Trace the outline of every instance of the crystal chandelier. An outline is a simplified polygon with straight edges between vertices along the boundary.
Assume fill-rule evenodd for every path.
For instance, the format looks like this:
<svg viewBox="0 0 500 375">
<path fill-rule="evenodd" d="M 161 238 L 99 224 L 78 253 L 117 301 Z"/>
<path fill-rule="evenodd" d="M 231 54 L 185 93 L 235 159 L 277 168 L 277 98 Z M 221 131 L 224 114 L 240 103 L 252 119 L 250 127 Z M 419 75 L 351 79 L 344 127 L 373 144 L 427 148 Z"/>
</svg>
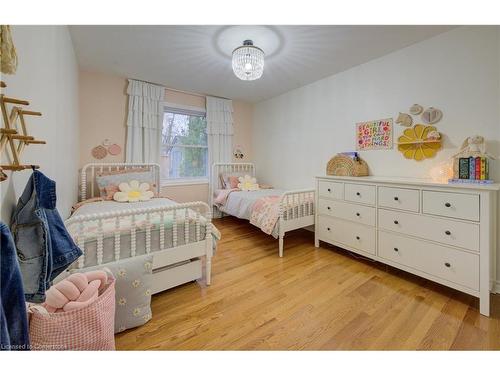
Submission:
<svg viewBox="0 0 500 375">
<path fill-rule="evenodd" d="M 234 73 L 239 79 L 249 81 L 258 79 L 262 76 L 264 68 L 264 52 L 259 48 L 253 45 L 253 40 L 245 40 L 242 45 L 234 50 L 232 56 L 232 66 Z"/>
</svg>

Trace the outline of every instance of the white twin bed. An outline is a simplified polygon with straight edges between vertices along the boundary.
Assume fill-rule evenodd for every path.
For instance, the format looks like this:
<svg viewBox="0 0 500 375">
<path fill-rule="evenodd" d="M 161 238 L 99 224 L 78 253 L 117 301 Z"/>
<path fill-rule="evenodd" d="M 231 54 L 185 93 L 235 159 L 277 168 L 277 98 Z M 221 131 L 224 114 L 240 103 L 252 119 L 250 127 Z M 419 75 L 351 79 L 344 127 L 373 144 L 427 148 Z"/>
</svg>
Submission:
<svg viewBox="0 0 500 375">
<path fill-rule="evenodd" d="M 202 277 L 202 264 L 201 259 L 205 257 L 205 281 L 208 286 L 211 282 L 211 260 L 219 233 L 211 222 L 211 214 L 209 206 L 203 202 L 178 203 L 166 198 L 154 198 L 149 201 L 129 203 L 121 203 L 113 201 L 101 201 L 86 203 L 79 207 L 65 223 L 67 229 L 83 252 L 76 265 L 79 268 L 101 265 L 122 259 L 153 253 L 153 294 Z M 97 173 L 105 171 L 110 172 L 147 168 L 152 172 L 156 193 L 160 191 L 160 166 L 156 164 L 134 164 L 115 163 L 111 164 L 89 164 L 83 167 L 81 174 L 80 201 L 99 196 L 96 180 Z"/>
<path fill-rule="evenodd" d="M 248 175 L 252 177 L 256 177 L 256 170 L 253 163 L 217 163 L 212 166 L 210 182 L 210 206 L 214 211 L 217 216 L 226 214 L 251 221 L 255 226 L 255 214 L 252 218 L 257 202 L 263 198 L 270 197 L 275 197 L 274 203 L 268 203 L 277 205 L 274 209 L 276 222 L 270 234 L 279 239 L 279 256 L 282 257 L 284 249 L 284 237 L 286 233 L 293 230 L 310 226 L 314 224 L 314 189 L 294 190 L 286 190 L 270 188 L 252 191 L 235 191 L 227 192 L 227 198 L 223 204 L 217 203 L 217 197 L 223 190 L 227 190 L 227 186 L 223 186 L 223 179 L 221 176 L 234 174 L 237 175 Z M 265 214 L 266 215 L 273 212 L 272 206 Z"/>
<path fill-rule="evenodd" d="M 270 234 L 279 239 L 279 255 L 283 257 L 284 237 L 286 232 L 314 224 L 314 189 L 288 191 L 276 189 L 264 189 L 253 191 L 230 191 L 224 204 L 214 204 L 214 195 L 223 188 L 219 177 L 221 173 L 242 173 L 255 177 L 255 166 L 251 163 L 213 164 L 210 182 L 210 206 L 203 202 L 178 203 L 166 198 L 154 198 L 149 201 L 129 203 L 121 203 L 107 200 L 83 203 L 65 223 L 67 229 L 83 252 L 76 265 L 77 268 L 85 268 L 152 253 L 153 257 L 153 294 L 202 277 L 202 259 L 205 259 L 205 281 L 208 286 L 211 282 L 211 267 L 216 243 L 220 236 L 218 230 L 211 223 L 211 207 L 218 214 L 222 213 L 249 220 L 255 219 L 255 208 L 262 199 L 269 199 L 268 211 L 262 211 L 261 220 L 269 224 L 269 218 L 265 215 L 274 214 L 273 226 L 268 225 Z M 121 163 L 101 164 L 92 163 L 82 167 L 79 200 L 82 202 L 101 195 L 96 183 L 97 174 L 104 172 L 113 173 L 145 168 L 151 172 L 157 196 L 160 192 L 160 166 L 156 164 Z"/>
</svg>

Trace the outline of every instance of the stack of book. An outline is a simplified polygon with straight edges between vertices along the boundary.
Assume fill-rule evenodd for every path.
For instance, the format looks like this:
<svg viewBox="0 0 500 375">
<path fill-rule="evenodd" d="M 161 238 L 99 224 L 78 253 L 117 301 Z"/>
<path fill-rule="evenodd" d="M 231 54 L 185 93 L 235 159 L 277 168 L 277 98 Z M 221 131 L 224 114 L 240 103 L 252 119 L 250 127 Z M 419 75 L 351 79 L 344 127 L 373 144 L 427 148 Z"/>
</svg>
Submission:
<svg viewBox="0 0 500 375">
<path fill-rule="evenodd" d="M 455 168 L 458 168 L 454 172 L 454 178 L 448 181 L 450 182 L 473 183 L 492 183 L 493 181 L 489 179 L 489 161 L 487 157 L 463 157 L 459 158 Z"/>
</svg>

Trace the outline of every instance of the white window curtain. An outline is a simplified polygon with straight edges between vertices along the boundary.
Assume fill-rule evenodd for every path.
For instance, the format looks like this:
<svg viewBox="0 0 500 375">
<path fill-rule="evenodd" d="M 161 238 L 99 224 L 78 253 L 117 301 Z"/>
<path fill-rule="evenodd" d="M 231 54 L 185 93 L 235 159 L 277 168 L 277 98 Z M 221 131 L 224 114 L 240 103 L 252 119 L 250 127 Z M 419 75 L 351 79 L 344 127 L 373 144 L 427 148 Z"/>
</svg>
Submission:
<svg viewBox="0 0 500 375">
<path fill-rule="evenodd" d="M 233 108 L 231 100 L 206 96 L 206 115 L 207 125 L 209 170 L 211 171 L 212 165 L 215 163 L 227 162 L 228 163 L 232 161 L 233 135 Z"/>
<path fill-rule="evenodd" d="M 128 84 L 127 93 L 129 97 L 128 106 L 127 129 L 126 154 L 126 162 L 133 163 L 159 163 L 161 146 L 161 138 L 163 118 L 163 110 L 165 94 L 165 88 L 161 86 L 135 80 L 129 79 Z"/>
</svg>

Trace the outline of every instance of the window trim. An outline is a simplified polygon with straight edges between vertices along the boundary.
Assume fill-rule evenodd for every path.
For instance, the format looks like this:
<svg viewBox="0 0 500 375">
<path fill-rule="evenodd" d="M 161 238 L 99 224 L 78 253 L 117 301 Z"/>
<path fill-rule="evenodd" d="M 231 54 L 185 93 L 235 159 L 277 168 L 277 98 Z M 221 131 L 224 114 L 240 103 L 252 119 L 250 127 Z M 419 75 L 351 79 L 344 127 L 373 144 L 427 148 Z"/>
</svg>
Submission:
<svg viewBox="0 0 500 375">
<path fill-rule="evenodd" d="M 207 175 L 198 177 L 186 178 L 162 178 L 160 182 L 160 186 L 182 186 L 209 184 L 209 179 L 210 171 L 207 165 Z M 174 103 L 165 101 L 163 104 L 163 113 L 168 112 L 174 112 L 178 111 L 179 114 L 183 114 L 183 111 L 191 112 L 191 115 L 198 116 L 206 116 L 206 109 L 201 107 L 191 106 Z M 206 148 L 208 153 L 208 143 L 206 146 L 202 145 L 175 145 L 176 147 L 195 148 Z M 186 115 L 189 113 L 185 113 Z"/>
<path fill-rule="evenodd" d="M 163 102 L 163 109 L 164 113 L 167 109 L 170 109 L 175 110 L 176 109 L 180 111 L 184 110 L 185 111 L 190 111 L 195 112 L 202 113 L 206 115 L 206 109 L 202 107 L 191 106 L 178 104 L 169 102 Z"/>
<path fill-rule="evenodd" d="M 196 177 L 189 179 L 190 178 L 168 179 L 161 179 L 160 183 L 161 187 L 176 186 L 181 186 L 200 185 L 209 184 L 209 179 L 207 178 L 197 178 Z"/>
</svg>

